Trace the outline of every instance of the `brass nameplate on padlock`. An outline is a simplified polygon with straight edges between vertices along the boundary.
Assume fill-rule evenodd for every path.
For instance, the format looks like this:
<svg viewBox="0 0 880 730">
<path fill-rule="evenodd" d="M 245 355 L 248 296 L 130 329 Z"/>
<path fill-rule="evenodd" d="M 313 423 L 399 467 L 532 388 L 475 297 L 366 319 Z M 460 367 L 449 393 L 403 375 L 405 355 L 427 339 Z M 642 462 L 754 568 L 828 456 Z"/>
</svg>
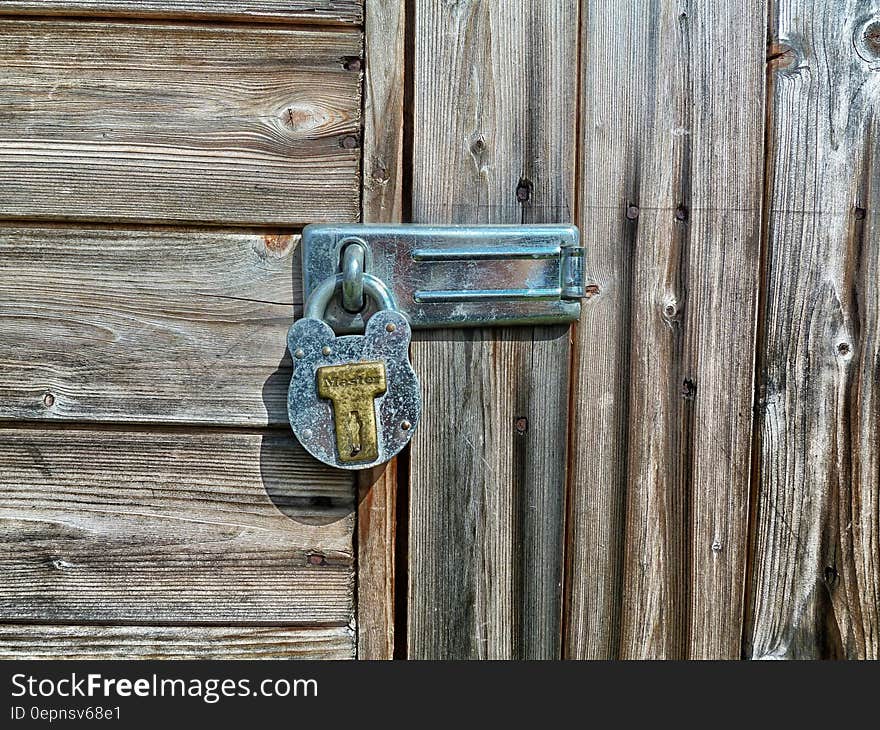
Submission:
<svg viewBox="0 0 880 730">
<path fill-rule="evenodd" d="M 340 460 L 346 462 L 374 461 L 379 455 L 378 435 L 374 400 L 387 392 L 385 364 L 376 360 L 321 367 L 317 369 L 317 392 L 320 398 L 330 400 L 333 407 L 336 441 Z"/>
</svg>

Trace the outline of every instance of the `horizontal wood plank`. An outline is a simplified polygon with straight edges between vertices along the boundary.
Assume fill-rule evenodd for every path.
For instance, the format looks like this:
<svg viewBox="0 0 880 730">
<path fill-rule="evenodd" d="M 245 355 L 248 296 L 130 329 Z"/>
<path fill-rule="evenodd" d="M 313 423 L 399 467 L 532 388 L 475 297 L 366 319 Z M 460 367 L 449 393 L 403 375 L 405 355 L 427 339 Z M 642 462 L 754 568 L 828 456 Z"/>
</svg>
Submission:
<svg viewBox="0 0 880 730">
<path fill-rule="evenodd" d="M 80 660 L 231 659 L 327 659 L 342 660 L 354 658 L 354 633 L 346 626 L 319 628 L 244 627 L 78 626 L 0 625 L 0 660 L 23 659 L 54 660 L 63 659 Z"/>
<path fill-rule="evenodd" d="M 285 431 L 261 433 L 99 430 L 61 427 L 50 431 L 28 428 L 0 429 L 0 460 L 3 484 L 0 504 L 0 622 L 83 623 L 250 623 L 317 624 L 348 623 L 353 617 L 353 483 L 351 475 L 325 467 L 308 456 Z"/>
<path fill-rule="evenodd" d="M 346 59 L 362 54 L 360 32 L 327 32 L 266 28 L 8 20 L 0 22 L 0 189 L 0 218 L 293 225 L 322 220 L 358 220 L 359 186 L 360 71 L 346 70 Z"/>
<path fill-rule="evenodd" d="M 358 24 L 363 20 L 363 0 L 3 0 L 0 4 L 0 15 L 86 16 L 109 17 L 174 18 L 273 22 L 293 22 Z"/>
<path fill-rule="evenodd" d="M 302 302 L 297 236 L 164 229 L 131 231 L 119 229 L 0 225 L 0 368 L 0 420 L 51 420 L 258 425 L 287 423 L 286 391 L 290 376 L 285 334 Z"/>
</svg>

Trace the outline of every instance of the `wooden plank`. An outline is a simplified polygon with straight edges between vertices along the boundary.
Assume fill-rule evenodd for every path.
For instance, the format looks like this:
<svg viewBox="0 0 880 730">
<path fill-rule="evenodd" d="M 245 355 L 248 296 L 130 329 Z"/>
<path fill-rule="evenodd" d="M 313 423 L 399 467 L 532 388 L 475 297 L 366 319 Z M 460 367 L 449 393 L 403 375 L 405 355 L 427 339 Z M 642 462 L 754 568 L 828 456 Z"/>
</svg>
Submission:
<svg viewBox="0 0 880 730">
<path fill-rule="evenodd" d="M 302 302 L 299 256 L 294 255 L 298 236 L 166 229 L 132 231 L 115 228 L 0 225 L 0 300 L 3 306 L 0 321 L 0 419 L 258 425 L 287 423 L 286 392 L 291 372 L 285 334 Z"/>
<path fill-rule="evenodd" d="M 186 430 L 136 431 L 55 427 L 50 431 L 34 428 L 0 429 L 0 462 L 4 467 L 0 500 L 0 622 L 79 623 L 215 623 L 346 624 L 353 619 L 353 485 L 351 475 L 322 466 L 306 455 L 287 432 L 240 433 L 221 430 L 198 433 Z"/>
<path fill-rule="evenodd" d="M 404 0 L 372 0 L 366 9 L 365 42 L 366 67 L 364 97 L 364 171 L 362 213 L 363 223 L 401 223 L 403 210 L 404 66 L 406 17 Z"/>
<path fill-rule="evenodd" d="M 408 649 L 411 658 L 554 658 L 560 655 L 562 562 L 570 332 L 566 326 L 506 330 L 443 331 L 420 334 L 412 352 L 424 389 L 423 419 L 413 441 L 410 491 Z M 575 126 L 577 2 L 529 2 L 517 4 L 420 0 L 414 3 L 412 213 L 417 222 L 566 222 L 573 214 Z"/>
<path fill-rule="evenodd" d="M 322 628 L 139 626 L 76 626 L 0 625 L 0 659 L 56 660 L 63 659 L 77 660 L 232 659 L 305 659 L 309 660 L 324 659 L 344 660 L 354 658 L 354 641 L 351 629 L 343 626 Z"/>
<path fill-rule="evenodd" d="M 404 68 L 405 3 L 401 0 L 371 0 L 366 8 L 365 33 L 364 160 L 362 219 L 366 224 L 402 222 Z M 358 659 L 385 660 L 393 658 L 395 645 L 395 608 L 397 516 L 397 483 L 398 463 L 396 459 L 379 468 L 360 473 L 358 504 Z"/>
<path fill-rule="evenodd" d="M 590 5 L 583 22 L 583 104 L 580 221 L 586 242 L 590 298 L 577 333 L 573 430 L 566 655 L 576 658 L 731 658 L 739 656 L 747 540 L 754 326 L 759 262 L 765 8 L 763 0 L 717 3 L 701 0 L 684 9 L 676 4 Z"/>
<path fill-rule="evenodd" d="M 112 23 L 44 22 L 0 20 L 0 67 L 4 68 L 0 96 L 3 127 L 0 136 L 0 217 L 8 218 L 292 225 L 321 220 L 357 220 L 359 212 L 358 168 L 359 164 L 360 74 L 344 68 L 350 58 L 361 56 L 361 33 L 211 26 L 207 27 Z"/>
<path fill-rule="evenodd" d="M 746 634 L 746 655 L 755 658 L 880 658 L 880 415 L 880 302 L 877 285 L 880 274 L 880 170 L 876 153 L 880 102 L 880 1 L 782 0 L 774 4 L 770 49 L 770 158 L 768 164 L 768 279 L 759 377 L 760 487 L 757 498 L 751 608 Z"/>
<path fill-rule="evenodd" d="M 357 566 L 358 660 L 390 660 L 394 658 L 395 646 L 396 595 L 397 487 L 398 463 L 396 459 L 381 467 L 358 474 L 358 512 L 357 535 L 358 561 Z"/>
<path fill-rule="evenodd" d="M 130 0 L 3 0 L 0 10 L 0 15 L 81 16 L 195 19 L 274 22 L 298 22 L 359 24 L 362 19 L 362 0 Z"/>
</svg>

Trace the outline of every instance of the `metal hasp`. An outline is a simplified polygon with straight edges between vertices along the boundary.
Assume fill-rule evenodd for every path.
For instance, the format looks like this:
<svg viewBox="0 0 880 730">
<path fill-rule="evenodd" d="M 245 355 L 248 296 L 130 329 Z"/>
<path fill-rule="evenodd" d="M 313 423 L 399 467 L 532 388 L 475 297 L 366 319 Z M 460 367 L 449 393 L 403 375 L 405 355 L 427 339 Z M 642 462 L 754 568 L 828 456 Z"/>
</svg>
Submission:
<svg viewBox="0 0 880 730">
<path fill-rule="evenodd" d="M 339 334 L 363 331 L 366 321 L 380 306 L 367 299 L 361 312 L 351 313 L 353 303 L 362 301 L 361 294 L 346 271 L 350 267 L 381 281 L 413 328 L 517 325 L 568 322 L 579 319 L 584 291 L 583 254 L 577 227 L 568 225 L 488 226 L 380 225 L 338 225 L 316 224 L 305 227 L 302 239 L 304 290 L 307 301 L 321 285 L 336 276 L 344 285 L 344 297 L 336 296 L 328 303 L 323 319 Z"/>
</svg>

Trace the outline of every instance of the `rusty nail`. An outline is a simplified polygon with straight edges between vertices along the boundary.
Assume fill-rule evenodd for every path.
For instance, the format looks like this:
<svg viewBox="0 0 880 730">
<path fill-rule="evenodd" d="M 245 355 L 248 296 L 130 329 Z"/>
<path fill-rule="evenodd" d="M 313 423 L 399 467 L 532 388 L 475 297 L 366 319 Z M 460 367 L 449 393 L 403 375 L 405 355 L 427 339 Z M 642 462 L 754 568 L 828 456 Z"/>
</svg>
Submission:
<svg viewBox="0 0 880 730">
<path fill-rule="evenodd" d="M 341 146 L 346 149 L 355 149 L 359 147 L 359 140 L 357 136 L 353 135 L 347 135 L 341 139 Z"/>
<path fill-rule="evenodd" d="M 530 200 L 532 192 L 532 186 L 531 182 L 525 179 L 521 179 L 516 189 L 516 198 L 520 203 L 524 203 Z"/>
<path fill-rule="evenodd" d="M 349 71 L 355 72 L 359 72 L 363 69 L 362 59 L 355 57 L 346 59 L 344 64 L 344 68 Z"/>
<path fill-rule="evenodd" d="M 639 206 L 631 204 L 627 206 L 626 213 L 626 218 L 630 220 L 635 220 L 639 217 L 640 211 Z"/>
<path fill-rule="evenodd" d="M 676 208 L 675 216 L 676 220 L 681 221 L 687 221 L 689 213 L 687 206 L 681 205 Z"/>
<path fill-rule="evenodd" d="M 528 432 L 528 419 L 525 417 L 518 417 L 515 421 L 515 427 L 518 434 L 522 435 Z"/>
<path fill-rule="evenodd" d="M 854 216 L 856 220 L 864 220 L 866 217 L 866 209 L 862 207 L 855 207 L 853 213 L 854 211 Z"/>
<path fill-rule="evenodd" d="M 43 404 L 47 407 L 52 407 L 55 402 L 55 396 L 51 393 L 46 393 L 43 398 Z"/>
</svg>

